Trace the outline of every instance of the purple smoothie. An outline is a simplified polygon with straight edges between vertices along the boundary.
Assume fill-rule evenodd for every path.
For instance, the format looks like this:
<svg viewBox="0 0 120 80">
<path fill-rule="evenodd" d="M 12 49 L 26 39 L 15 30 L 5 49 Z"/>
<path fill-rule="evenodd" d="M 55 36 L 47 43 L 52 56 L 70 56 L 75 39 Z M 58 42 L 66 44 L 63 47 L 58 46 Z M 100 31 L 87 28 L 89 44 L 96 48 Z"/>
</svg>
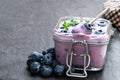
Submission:
<svg viewBox="0 0 120 80">
<path fill-rule="evenodd" d="M 74 26 L 71 26 L 68 28 L 73 27 L 69 30 L 71 31 L 64 32 L 60 32 L 60 30 L 59 30 L 63 23 L 63 21 L 68 21 L 68 23 L 70 19 L 64 19 L 59 21 L 61 22 L 58 22 L 57 29 L 57 30 L 54 34 L 55 47 L 56 55 L 57 60 L 62 64 L 66 65 L 66 57 L 69 52 L 70 48 L 71 41 L 74 39 L 76 42 L 77 40 L 77 42 L 73 44 L 72 49 L 73 53 L 75 54 L 73 58 L 73 65 L 75 66 L 82 67 L 83 65 L 84 60 L 82 55 L 85 53 L 86 49 L 85 50 L 85 45 L 84 45 L 79 41 L 84 41 L 85 39 L 88 45 L 88 52 L 90 56 L 90 63 L 89 68 L 97 68 L 95 69 L 99 68 L 103 68 L 103 67 L 105 63 L 105 59 L 107 48 L 109 42 L 110 36 L 111 25 L 109 21 L 101 18 L 94 22 L 92 25 L 85 27 L 87 25 L 85 25 L 86 23 L 84 19 L 82 19 L 74 18 L 74 20 L 78 21 L 78 24 Z M 82 22 L 79 22 L 79 19 L 80 21 L 82 20 Z M 87 18 L 90 20 L 92 19 Z"/>
</svg>

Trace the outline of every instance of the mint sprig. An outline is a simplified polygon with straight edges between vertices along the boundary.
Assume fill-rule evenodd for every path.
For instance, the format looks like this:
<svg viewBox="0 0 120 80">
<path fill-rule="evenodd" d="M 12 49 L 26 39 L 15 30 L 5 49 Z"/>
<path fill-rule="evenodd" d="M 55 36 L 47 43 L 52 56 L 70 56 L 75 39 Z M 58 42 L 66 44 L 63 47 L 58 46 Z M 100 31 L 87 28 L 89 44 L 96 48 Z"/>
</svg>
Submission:
<svg viewBox="0 0 120 80">
<path fill-rule="evenodd" d="M 68 27 L 77 25 L 78 24 L 75 20 L 74 22 L 74 18 L 73 20 L 72 18 L 68 24 L 66 21 L 64 21 L 63 26 L 67 31 L 68 29 Z"/>
<path fill-rule="evenodd" d="M 70 22 L 72 26 L 74 26 L 78 24 L 78 22 L 77 22 L 72 19 Z"/>
<path fill-rule="evenodd" d="M 86 18 L 85 22 L 88 23 L 91 21 L 87 19 Z"/>
<path fill-rule="evenodd" d="M 69 27 L 67 23 L 65 22 L 67 21 L 64 21 L 63 26 L 66 30 L 68 30 L 68 26 Z"/>
</svg>

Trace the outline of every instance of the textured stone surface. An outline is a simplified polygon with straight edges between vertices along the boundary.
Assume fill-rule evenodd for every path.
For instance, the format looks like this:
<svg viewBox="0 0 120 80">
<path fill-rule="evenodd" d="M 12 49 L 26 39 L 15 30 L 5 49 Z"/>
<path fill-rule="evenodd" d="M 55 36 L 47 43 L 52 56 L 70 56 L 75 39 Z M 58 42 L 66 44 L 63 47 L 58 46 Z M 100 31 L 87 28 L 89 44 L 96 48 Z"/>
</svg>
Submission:
<svg viewBox="0 0 120 80">
<path fill-rule="evenodd" d="M 50 47 L 54 47 L 54 43 L 52 39 L 53 31 L 54 33 L 53 29 L 59 18 L 63 16 L 82 16 L 95 17 L 103 8 L 103 2 L 105 2 L 105 0 L 0 0 L 0 80 L 46 80 L 46 78 L 42 78 L 39 76 L 35 77 L 31 77 L 29 73 L 26 69 L 25 61 L 26 61 L 28 55 L 33 51 L 38 51 L 40 52 Z M 115 32 L 114 36 L 113 37 L 110 42 L 107 53 L 106 60 L 106 64 L 103 71 L 97 72 L 89 72 L 88 76 L 85 80 L 119 80 L 120 70 L 120 59 L 119 61 L 120 55 L 120 46 L 119 48 L 120 41 L 119 32 Z M 78 78 L 63 78 L 57 79 L 59 78 L 50 77 L 52 78 L 48 78 L 48 80 L 62 80 L 60 79 L 69 80 L 67 79 L 74 80 L 81 80 Z"/>
</svg>

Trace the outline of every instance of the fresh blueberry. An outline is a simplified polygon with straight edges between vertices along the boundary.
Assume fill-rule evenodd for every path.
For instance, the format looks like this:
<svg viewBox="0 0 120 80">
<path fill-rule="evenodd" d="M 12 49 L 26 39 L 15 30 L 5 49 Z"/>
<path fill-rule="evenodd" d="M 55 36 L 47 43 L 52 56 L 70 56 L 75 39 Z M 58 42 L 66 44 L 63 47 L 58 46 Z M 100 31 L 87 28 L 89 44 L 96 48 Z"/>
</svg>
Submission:
<svg viewBox="0 0 120 80">
<path fill-rule="evenodd" d="M 73 66 L 72 65 L 71 72 L 75 72 L 75 67 Z M 65 67 L 65 73 L 68 69 L 68 66 L 66 64 Z"/>
<path fill-rule="evenodd" d="M 95 34 L 99 34 L 97 35 L 101 34 L 105 34 L 106 33 L 101 30 L 97 30 L 96 32 L 95 30 Z"/>
<path fill-rule="evenodd" d="M 53 54 L 48 52 L 47 54 L 51 56 L 52 58 L 53 56 Z"/>
<path fill-rule="evenodd" d="M 52 57 L 52 59 L 55 59 L 56 58 L 54 53 L 51 53 L 47 51 L 43 51 L 42 54 L 45 55 L 47 54 L 48 55 Z"/>
<path fill-rule="evenodd" d="M 46 54 L 45 56 L 44 54 L 44 64 L 47 65 L 51 65 L 53 60 L 51 55 L 50 54 Z"/>
<path fill-rule="evenodd" d="M 65 73 L 65 67 L 62 65 L 58 65 L 54 68 L 54 72 L 55 76 L 60 77 L 64 75 Z"/>
<path fill-rule="evenodd" d="M 47 53 L 51 55 L 53 59 L 57 58 L 55 56 L 55 48 L 50 48 L 46 51 L 49 52 Z"/>
<path fill-rule="evenodd" d="M 55 48 L 50 48 L 46 51 L 50 53 L 55 54 Z"/>
<path fill-rule="evenodd" d="M 105 26 L 108 24 L 107 21 L 100 21 L 98 24 L 98 26 L 104 27 Z"/>
<path fill-rule="evenodd" d="M 53 69 L 51 67 L 47 65 L 48 66 L 45 65 L 41 67 L 41 75 L 44 77 L 48 77 L 52 75 L 53 71 Z"/>
<path fill-rule="evenodd" d="M 54 48 L 50 48 L 50 49 L 43 51 L 42 54 L 44 55 L 48 54 L 49 55 L 54 59 L 57 58 L 55 56 L 55 52 Z"/>
<path fill-rule="evenodd" d="M 51 53 L 47 51 L 43 51 L 42 54 L 45 55 L 47 54 L 51 56 L 52 57 L 53 56 L 52 53 Z"/>
<path fill-rule="evenodd" d="M 62 31 L 60 32 L 67 33 L 67 31 L 65 30 L 60 30 Z"/>
<path fill-rule="evenodd" d="M 42 52 L 43 56 L 44 55 L 48 53 L 55 54 L 55 48 L 51 48 L 47 49 L 47 50 Z"/>
<path fill-rule="evenodd" d="M 28 59 L 26 63 L 28 67 L 29 69 L 31 64 L 31 63 L 35 61 L 32 59 Z"/>
<path fill-rule="evenodd" d="M 38 52 L 33 52 L 33 54 L 32 52 L 30 56 L 28 56 L 28 59 L 31 59 L 35 61 L 42 62 L 44 58 L 43 54 Z"/>
<path fill-rule="evenodd" d="M 41 53 L 44 55 L 48 53 L 49 52 L 46 50 Z"/>
<path fill-rule="evenodd" d="M 30 66 L 30 72 L 34 74 L 38 74 L 36 73 L 40 72 L 40 70 L 41 64 L 38 62 L 32 62 Z"/>
<path fill-rule="evenodd" d="M 60 29 L 64 29 L 64 27 L 60 27 Z"/>
<path fill-rule="evenodd" d="M 56 55 L 52 53 L 48 53 L 48 55 L 50 55 L 54 61 L 56 59 Z"/>
<path fill-rule="evenodd" d="M 101 33 L 102 31 L 103 30 L 99 30 L 97 31 Z"/>
<path fill-rule="evenodd" d="M 56 68 L 54 67 L 60 64 L 57 60 L 53 60 L 52 65 L 53 68 Z"/>
<path fill-rule="evenodd" d="M 84 26 L 87 30 L 92 31 L 92 28 L 90 24 L 85 23 Z"/>
</svg>

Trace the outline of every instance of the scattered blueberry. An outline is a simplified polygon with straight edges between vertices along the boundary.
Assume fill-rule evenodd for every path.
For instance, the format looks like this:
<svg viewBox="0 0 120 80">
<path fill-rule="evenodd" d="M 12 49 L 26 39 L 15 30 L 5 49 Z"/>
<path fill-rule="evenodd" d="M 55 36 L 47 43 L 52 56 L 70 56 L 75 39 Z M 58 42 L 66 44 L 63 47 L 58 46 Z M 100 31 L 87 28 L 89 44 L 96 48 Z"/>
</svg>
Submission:
<svg viewBox="0 0 120 80">
<path fill-rule="evenodd" d="M 43 56 L 44 55 L 48 53 L 46 49 L 45 51 L 42 52 Z"/>
<path fill-rule="evenodd" d="M 34 52 L 30 54 L 32 55 L 28 56 L 28 61 L 27 59 L 26 63 L 28 67 L 27 69 L 29 69 L 29 71 L 30 71 L 32 75 L 37 75 L 35 74 L 41 73 L 41 76 L 46 77 L 50 77 L 52 74 L 54 70 L 54 72 L 55 76 L 60 77 L 66 74 L 65 73 L 67 70 L 69 68 L 63 65 L 59 65 L 61 64 L 54 58 L 56 57 L 55 54 L 55 48 L 50 48 L 46 50 L 41 53 L 37 52 Z M 72 72 L 74 72 L 74 70 L 76 69 L 72 68 Z"/>
<path fill-rule="evenodd" d="M 50 53 L 47 54 L 51 55 L 52 59 L 55 60 L 56 60 L 56 54 Z"/>
<path fill-rule="evenodd" d="M 42 52 L 43 55 L 49 54 L 53 59 L 57 58 L 55 56 L 55 48 L 50 48 Z"/>
<path fill-rule="evenodd" d="M 47 51 L 47 52 L 55 54 L 55 48 L 49 48 Z"/>
<path fill-rule="evenodd" d="M 31 59 L 35 61 L 39 61 L 39 62 L 43 61 L 44 56 L 43 55 L 42 53 L 37 52 L 33 52 L 33 54 L 32 52 L 30 56 L 28 56 L 28 59 Z"/>
<path fill-rule="evenodd" d="M 40 70 L 41 64 L 38 62 L 32 62 L 30 66 L 30 69 L 31 73 L 36 74 L 39 72 L 40 72 Z"/>
<path fill-rule="evenodd" d="M 57 60 L 53 60 L 52 65 L 53 68 L 56 68 L 54 67 L 60 64 Z"/>
<path fill-rule="evenodd" d="M 45 65 L 41 67 L 41 75 L 45 77 L 48 77 L 52 75 L 53 71 L 53 70 L 50 66 L 46 65 L 48 66 Z"/>
<path fill-rule="evenodd" d="M 46 54 L 45 56 L 44 54 L 44 64 L 47 65 L 51 65 L 53 60 L 51 55 L 50 54 Z"/>
<path fill-rule="evenodd" d="M 34 52 L 33 51 L 29 57 L 28 55 L 28 59 L 32 59 L 37 61 L 42 57 L 44 56 L 40 53 L 35 51 Z"/>
<path fill-rule="evenodd" d="M 72 66 L 71 72 L 75 72 L 75 68 L 76 67 Z M 65 73 L 68 69 L 68 66 L 66 64 L 65 67 Z"/>
<path fill-rule="evenodd" d="M 48 53 L 52 58 L 54 54 L 49 52 Z"/>
<path fill-rule="evenodd" d="M 32 59 L 28 59 L 26 63 L 28 67 L 29 69 L 31 64 L 31 63 L 35 61 Z"/>
<path fill-rule="evenodd" d="M 57 65 L 54 69 L 54 72 L 55 76 L 60 77 L 64 75 L 65 71 L 65 67 L 61 65 Z"/>
</svg>

